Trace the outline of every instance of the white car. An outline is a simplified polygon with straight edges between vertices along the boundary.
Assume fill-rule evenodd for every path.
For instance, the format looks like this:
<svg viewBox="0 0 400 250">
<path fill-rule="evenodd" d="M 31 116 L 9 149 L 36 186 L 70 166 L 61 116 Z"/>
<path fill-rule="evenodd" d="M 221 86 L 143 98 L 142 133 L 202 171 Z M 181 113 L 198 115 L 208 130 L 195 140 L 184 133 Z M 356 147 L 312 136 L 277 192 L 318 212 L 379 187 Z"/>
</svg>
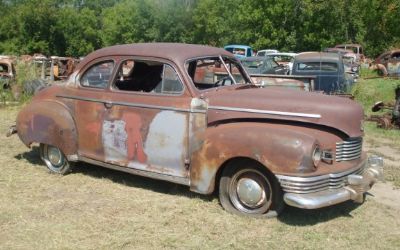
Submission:
<svg viewBox="0 0 400 250">
<path fill-rule="evenodd" d="M 256 55 L 256 56 L 260 57 L 265 56 L 272 53 L 279 53 L 279 51 L 274 49 L 267 49 L 263 50 L 259 50 Z"/>
</svg>

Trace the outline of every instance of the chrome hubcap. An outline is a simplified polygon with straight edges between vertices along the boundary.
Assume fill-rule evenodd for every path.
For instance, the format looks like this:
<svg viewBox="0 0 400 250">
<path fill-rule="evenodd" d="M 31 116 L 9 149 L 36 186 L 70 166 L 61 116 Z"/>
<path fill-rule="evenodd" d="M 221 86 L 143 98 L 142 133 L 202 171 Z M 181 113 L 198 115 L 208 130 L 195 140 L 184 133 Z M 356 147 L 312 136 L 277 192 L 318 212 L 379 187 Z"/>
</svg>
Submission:
<svg viewBox="0 0 400 250">
<path fill-rule="evenodd" d="M 240 201 L 247 206 L 250 207 L 254 208 L 261 205 L 265 201 L 266 197 L 266 195 L 263 187 L 256 181 L 252 179 L 248 178 L 242 178 L 238 181 L 237 186 L 237 194 Z"/>
<path fill-rule="evenodd" d="M 48 147 L 48 153 L 47 151 L 48 158 L 51 164 L 56 167 L 60 165 L 62 162 L 62 157 L 61 153 L 59 149 L 54 147 Z"/>
</svg>

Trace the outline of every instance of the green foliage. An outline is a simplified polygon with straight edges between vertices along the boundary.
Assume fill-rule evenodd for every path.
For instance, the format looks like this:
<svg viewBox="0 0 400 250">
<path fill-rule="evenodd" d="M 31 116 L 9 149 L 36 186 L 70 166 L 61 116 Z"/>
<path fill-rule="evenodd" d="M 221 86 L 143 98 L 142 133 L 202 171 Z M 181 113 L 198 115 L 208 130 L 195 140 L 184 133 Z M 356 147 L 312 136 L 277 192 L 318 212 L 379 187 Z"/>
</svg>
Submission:
<svg viewBox="0 0 400 250">
<path fill-rule="evenodd" d="M 328 0 L 322 1 L 306 0 L 180 0 L 20 0 L 16 1 L 0 1 L 0 54 L 26 54 L 41 53 L 46 55 L 73 56 L 83 56 L 96 49 L 109 45 L 140 42 L 179 42 L 205 44 L 221 47 L 230 43 L 251 45 L 256 49 L 275 48 L 284 51 L 301 51 L 320 50 L 341 43 L 353 42 L 364 45 L 366 54 L 370 57 L 374 57 L 386 50 L 400 46 L 400 4 L 398 0 Z"/>
<path fill-rule="evenodd" d="M 16 64 L 15 68 L 16 70 L 16 84 L 22 86 L 23 86 L 25 82 L 32 80 L 37 78 L 38 74 L 37 70 L 34 65 L 35 64 L 25 62 L 23 61 L 18 61 Z"/>
<path fill-rule="evenodd" d="M 353 88 L 352 93 L 355 97 L 355 100 L 362 105 L 366 113 L 368 114 L 372 113 L 371 109 L 374 104 L 379 101 L 388 102 L 394 102 L 395 97 L 395 93 L 394 91 L 397 86 L 400 85 L 400 80 L 394 80 L 379 78 L 373 79 L 365 80 L 361 79 Z"/>
</svg>

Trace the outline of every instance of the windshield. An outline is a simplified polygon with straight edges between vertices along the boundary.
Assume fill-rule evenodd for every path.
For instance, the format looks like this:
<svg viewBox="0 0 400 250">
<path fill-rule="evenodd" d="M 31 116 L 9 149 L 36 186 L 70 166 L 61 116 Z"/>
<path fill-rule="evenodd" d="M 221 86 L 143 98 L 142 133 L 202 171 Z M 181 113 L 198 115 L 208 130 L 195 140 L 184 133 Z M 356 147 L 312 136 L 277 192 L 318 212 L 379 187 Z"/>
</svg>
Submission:
<svg viewBox="0 0 400 250">
<path fill-rule="evenodd" d="M 263 66 L 264 62 L 264 60 L 260 60 L 262 59 L 258 60 L 244 61 L 242 61 L 242 65 L 246 68 L 258 68 Z"/>
<path fill-rule="evenodd" d="M 209 57 L 205 58 L 190 60 L 187 65 L 187 69 L 188 73 L 197 89 L 201 90 L 218 87 L 230 85 L 241 84 L 247 84 L 251 82 L 247 75 L 239 63 L 235 60 L 231 58 L 223 57 Z"/>
<path fill-rule="evenodd" d="M 343 57 L 343 62 L 346 64 L 353 64 L 354 62 L 354 57 L 348 56 L 350 57 L 344 56 Z"/>
<path fill-rule="evenodd" d="M 294 61 L 294 57 L 293 56 L 285 55 L 269 55 L 269 57 L 273 58 L 273 60 L 279 64 L 282 63 L 287 63 L 292 62 Z"/>
</svg>

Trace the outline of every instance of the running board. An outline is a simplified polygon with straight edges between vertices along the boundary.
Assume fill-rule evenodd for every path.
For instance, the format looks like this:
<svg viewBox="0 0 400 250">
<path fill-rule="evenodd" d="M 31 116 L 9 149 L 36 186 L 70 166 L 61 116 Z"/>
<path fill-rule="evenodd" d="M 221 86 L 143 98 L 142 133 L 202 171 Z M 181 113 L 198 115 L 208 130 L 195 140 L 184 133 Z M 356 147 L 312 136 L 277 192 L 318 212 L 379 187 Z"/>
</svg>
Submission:
<svg viewBox="0 0 400 250">
<path fill-rule="evenodd" d="M 166 181 L 178 184 L 189 186 L 190 184 L 189 178 L 173 176 L 152 172 L 141 170 L 134 169 L 126 167 L 123 167 L 99 161 L 84 157 L 80 156 L 79 161 L 85 162 L 90 164 L 97 165 L 102 167 L 111 169 L 136 175 L 150 178 L 160 180 Z"/>
</svg>

